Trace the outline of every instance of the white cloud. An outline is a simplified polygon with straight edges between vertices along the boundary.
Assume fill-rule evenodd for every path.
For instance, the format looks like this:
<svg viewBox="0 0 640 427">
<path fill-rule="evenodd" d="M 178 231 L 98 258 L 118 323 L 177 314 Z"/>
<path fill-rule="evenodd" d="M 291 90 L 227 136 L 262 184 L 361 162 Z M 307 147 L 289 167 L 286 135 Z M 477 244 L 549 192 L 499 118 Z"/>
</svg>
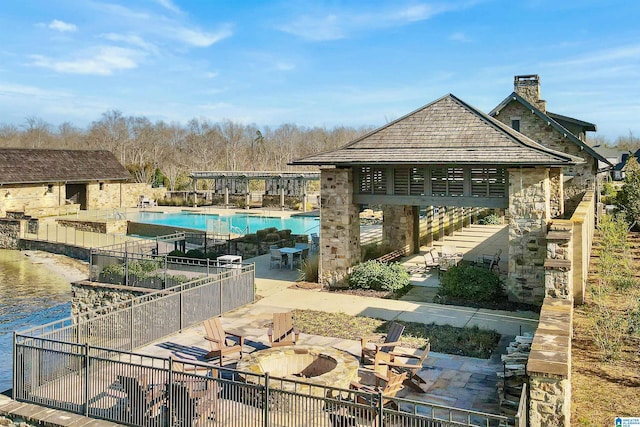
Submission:
<svg viewBox="0 0 640 427">
<path fill-rule="evenodd" d="M 631 59 L 635 61 L 640 57 L 640 45 L 630 45 L 614 48 L 608 48 L 604 50 L 597 51 L 593 51 L 586 55 L 572 59 L 556 62 L 549 65 L 563 65 L 580 66 L 591 65 L 599 63 L 611 64 L 624 59 Z"/>
<path fill-rule="evenodd" d="M 230 27 L 226 26 L 214 33 L 210 33 L 198 30 L 186 28 L 176 28 L 169 31 L 169 35 L 171 35 L 179 40 L 196 47 L 209 47 L 209 46 L 231 36 L 232 34 Z"/>
<path fill-rule="evenodd" d="M 4 84 L 0 83 L 0 95 L 5 96 L 30 96 L 43 98 L 53 98 L 68 97 L 72 95 L 64 92 L 48 90 L 33 86 L 29 86 L 17 84 Z"/>
<path fill-rule="evenodd" d="M 145 54 L 137 50 L 112 46 L 99 46 L 94 48 L 89 52 L 85 52 L 79 55 L 75 59 L 69 60 L 59 60 L 39 55 L 32 55 L 33 65 L 54 70 L 55 71 L 61 73 L 99 75 L 111 75 L 115 71 L 137 68 L 140 59 Z"/>
<path fill-rule="evenodd" d="M 430 19 L 437 15 L 447 12 L 471 7 L 475 2 L 466 2 L 457 4 L 439 3 L 422 3 L 404 7 L 386 9 L 373 12 L 347 11 L 349 10 L 328 12 L 318 11 L 311 15 L 303 15 L 286 24 L 279 26 L 279 30 L 313 41 L 328 41 L 346 38 L 350 33 L 361 31 L 399 26 Z"/>
<path fill-rule="evenodd" d="M 131 34 L 126 34 L 108 33 L 100 36 L 111 41 L 118 42 L 122 42 L 134 46 L 139 47 L 147 51 L 157 54 L 158 50 L 155 45 L 146 41 L 139 36 Z"/>
<path fill-rule="evenodd" d="M 64 22 L 60 20 L 54 19 L 49 23 L 47 27 L 50 29 L 62 32 L 73 32 L 77 31 L 77 26 L 74 24 Z"/>
<path fill-rule="evenodd" d="M 178 14 L 182 14 L 183 12 L 181 9 L 170 0 L 156 0 L 157 3 L 166 9 L 170 11 Z"/>
<path fill-rule="evenodd" d="M 207 78 L 212 79 L 217 77 L 218 75 L 218 73 L 216 72 L 208 72 L 203 75 Z"/>
</svg>

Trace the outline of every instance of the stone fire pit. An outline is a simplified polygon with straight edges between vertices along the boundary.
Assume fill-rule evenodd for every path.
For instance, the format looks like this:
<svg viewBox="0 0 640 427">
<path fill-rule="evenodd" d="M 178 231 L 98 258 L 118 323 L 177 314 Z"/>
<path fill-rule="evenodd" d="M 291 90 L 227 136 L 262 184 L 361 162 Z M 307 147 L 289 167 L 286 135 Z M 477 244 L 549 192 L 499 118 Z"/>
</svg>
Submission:
<svg viewBox="0 0 640 427">
<path fill-rule="evenodd" d="M 264 385 L 264 377 L 260 376 L 268 372 L 270 377 L 274 377 L 302 381 L 310 385 L 286 382 L 270 379 L 270 387 L 318 396 L 323 396 L 325 392 L 323 388 L 313 386 L 325 386 L 341 388 L 349 388 L 350 382 L 358 380 L 358 372 L 359 362 L 355 357 L 344 352 L 329 347 L 309 346 L 286 346 L 257 351 L 247 356 L 238 362 L 237 369 L 244 372 L 239 375 L 247 382 Z"/>
</svg>

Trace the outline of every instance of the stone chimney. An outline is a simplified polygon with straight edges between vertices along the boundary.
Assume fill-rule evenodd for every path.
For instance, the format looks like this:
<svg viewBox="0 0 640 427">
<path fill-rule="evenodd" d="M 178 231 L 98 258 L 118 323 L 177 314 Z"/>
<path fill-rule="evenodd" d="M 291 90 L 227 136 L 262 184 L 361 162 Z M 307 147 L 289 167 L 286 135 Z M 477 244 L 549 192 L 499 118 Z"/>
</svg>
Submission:
<svg viewBox="0 0 640 427">
<path fill-rule="evenodd" d="M 544 113 L 546 113 L 546 101 L 541 99 L 540 98 L 540 79 L 538 75 L 518 75 L 514 77 L 514 92 L 519 95 Z"/>
</svg>

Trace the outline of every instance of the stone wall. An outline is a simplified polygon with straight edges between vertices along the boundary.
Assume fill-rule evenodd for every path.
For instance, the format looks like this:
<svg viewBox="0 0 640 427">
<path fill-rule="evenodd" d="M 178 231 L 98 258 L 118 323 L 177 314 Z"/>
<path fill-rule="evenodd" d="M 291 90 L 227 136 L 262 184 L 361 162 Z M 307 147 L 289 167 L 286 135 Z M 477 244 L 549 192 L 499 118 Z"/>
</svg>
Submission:
<svg viewBox="0 0 640 427">
<path fill-rule="evenodd" d="M 527 366 L 527 373 L 529 377 L 529 426 L 534 427 L 570 426 L 571 382 L 571 347 L 573 307 L 571 299 L 546 298 L 542 306 L 538 327 L 535 333 Z"/>
<path fill-rule="evenodd" d="M 383 218 L 382 239 L 383 245 L 387 245 L 390 250 L 403 250 L 406 254 L 413 253 L 415 248 L 413 236 L 414 232 L 414 215 L 412 206 L 401 206 L 383 205 Z"/>
<path fill-rule="evenodd" d="M 595 183 L 595 177 L 597 169 L 597 160 L 546 122 L 533 113 L 518 102 L 513 101 L 500 111 L 494 118 L 511 127 L 511 117 L 520 117 L 520 133 L 547 147 L 557 151 L 579 157 L 585 160 L 585 164 L 565 167 L 563 171 L 564 175 L 569 176 L 574 176 L 574 184 L 585 188 Z"/>
<path fill-rule="evenodd" d="M 100 188 L 101 182 L 95 182 L 86 184 L 87 209 L 105 209 L 125 207 L 137 207 L 141 194 L 152 200 L 156 200 L 163 199 L 166 193 L 166 188 L 152 188 L 149 184 L 141 183 L 114 183 L 102 182 L 102 189 Z"/>
<path fill-rule="evenodd" d="M 76 229 L 80 231 L 84 231 L 100 233 L 104 234 L 108 233 L 127 234 L 127 226 L 128 222 L 125 220 L 99 221 L 79 220 L 68 220 L 58 219 L 56 221 L 59 225 Z"/>
<path fill-rule="evenodd" d="M 541 305 L 545 295 L 544 286 L 544 261 L 546 257 L 546 224 L 550 217 L 550 209 L 549 196 L 550 192 L 549 173 L 548 168 L 529 168 L 525 169 L 509 169 L 509 257 L 509 272 L 507 280 L 507 292 L 510 300 L 520 302 Z"/>
<path fill-rule="evenodd" d="M 20 238 L 23 235 L 27 222 L 26 220 L 14 219 L 0 218 L 0 249 L 18 249 Z"/>
<path fill-rule="evenodd" d="M 19 211 L 31 213 L 34 209 L 42 209 L 46 210 L 65 205 L 65 201 L 66 193 L 64 184 L 52 184 L 50 192 L 47 184 L 4 185 L 0 191 L 0 217 L 4 217 L 7 211 Z"/>
<path fill-rule="evenodd" d="M 573 279 L 571 271 L 572 267 L 573 250 L 572 239 L 572 224 L 568 221 L 554 221 L 548 225 L 547 244 L 547 258 L 545 261 L 545 297 L 565 299 L 573 299 Z"/>
<path fill-rule="evenodd" d="M 94 282 L 83 281 L 71 283 L 72 293 L 72 302 L 71 313 L 73 317 L 84 315 L 91 312 L 95 315 L 105 314 L 119 308 L 126 306 L 128 301 L 134 298 L 156 292 L 158 290 L 116 285 L 103 284 Z"/>
<path fill-rule="evenodd" d="M 321 169 L 321 193 L 320 238 L 321 246 L 320 250 L 321 258 L 319 267 L 320 282 L 330 287 L 347 287 L 346 278 L 351 271 L 351 267 L 361 261 L 359 214 L 359 206 L 353 203 L 353 174 L 351 168 Z"/>
</svg>

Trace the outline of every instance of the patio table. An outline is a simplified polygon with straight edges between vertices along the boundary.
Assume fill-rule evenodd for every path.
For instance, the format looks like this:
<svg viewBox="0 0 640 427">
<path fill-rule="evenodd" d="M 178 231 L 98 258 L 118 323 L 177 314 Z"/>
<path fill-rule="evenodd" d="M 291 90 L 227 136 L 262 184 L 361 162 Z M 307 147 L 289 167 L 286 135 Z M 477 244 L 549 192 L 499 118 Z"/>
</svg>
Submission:
<svg viewBox="0 0 640 427">
<path fill-rule="evenodd" d="M 299 248 L 284 247 L 279 249 L 280 253 L 285 254 L 286 254 L 288 258 L 290 254 L 291 260 L 290 265 L 290 269 L 293 270 L 294 260 L 294 258 L 298 253 L 301 258 L 303 249 Z"/>
</svg>

